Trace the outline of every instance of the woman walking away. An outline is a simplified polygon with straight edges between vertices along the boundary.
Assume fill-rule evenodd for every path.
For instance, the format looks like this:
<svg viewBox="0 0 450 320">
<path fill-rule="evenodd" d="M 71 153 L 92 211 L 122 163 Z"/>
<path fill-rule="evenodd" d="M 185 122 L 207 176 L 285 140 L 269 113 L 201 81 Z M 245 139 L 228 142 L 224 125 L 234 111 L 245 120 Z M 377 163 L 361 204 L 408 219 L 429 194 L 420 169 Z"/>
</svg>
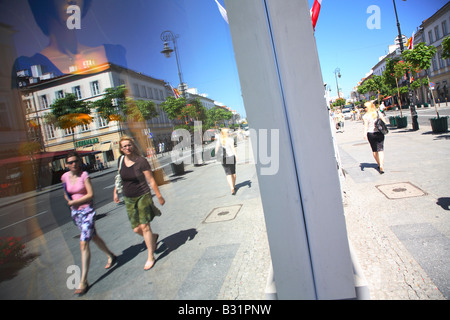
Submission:
<svg viewBox="0 0 450 320">
<path fill-rule="evenodd" d="M 363 117 L 364 127 L 364 139 L 367 139 L 369 141 L 373 154 L 373 156 L 376 161 L 378 165 L 379 173 L 382 174 L 384 173 L 384 134 L 378 131 L 375 127 L 375 122 L 379 116 L 383 122 L 387 123 L 387 122 L 383 114 L 377 110 L 376 106 L 371 102 L 367 102 L 364 104 L 366 112 Z"/>
<path fill-rule="evenodd" d="M 103 240 L 96 233 L 94 221 L 95 211 L 92 206 L 93 193 L 93 189 L 87 172 L 81 170 L 81 157 L 75 152 L 69 152 L 66 159 L 66 167 L 70 170 L 63 174 L 61 178 L 64 186 L 65 192 L 64 196 L 69 206 L 71 206 L 71 215 L 74 222 L 81 231 L 80 239 L 81 259 L 82 269 L 81 280 L 78 288 L 75 292 L 75 294 L 81 295 L 86 293 L 89 287 L 87 279 L 90 261 L 90 252 L 89 243 L 91 239 L 95 242 L 98 247 L 107 255 L 108 259 L 105 269 L 111 268 L 115 263 L 117 258 L 107 247 Z"/>
<path fill-rule="evenodd" d="M 227 181 L 231 190 L 231 194 L 234 195 L 236 194 L 235 186 L 236 178 L 236 163 L 237 159 L 236 154 L 236 150 L 234 146 L 234 139 L 229 136 L 229 128 L 222 128 L 220 137 L 217 140 L 215 149 L 215 153 L 219 155 L 219 149 L 222 148 L 222 165 L 224 169 L 226 176 Z"/>
<path fill-rule="evenodd" d="M 144 237 L 145 243 L 148 250 L 148 257 L 143 270 L 148 270 L 152 268 L 155 262 L 154 256 L 158 235 L 153 233 L 149 224 L 155 216 L 160 216 L 161 212 L 153 203 L 150 191 L 149 184 L 154 191 L 160 204 L 164 205 L 165 201 L 161 194 L 152 174 L 150 166 L 147 160 L 140 155 L 137 147 L 131 137 L 123 136 L 119 142 L 120 152 L 123 156 L 119 160 L 122 164 L 119 172 L 122 179 L 123 187 L 123 195 L 129 219 L 134 232 Z M 119 204 L 119 198 L 116 188 L 114 188 L 114 201 Z"/>
</svg>

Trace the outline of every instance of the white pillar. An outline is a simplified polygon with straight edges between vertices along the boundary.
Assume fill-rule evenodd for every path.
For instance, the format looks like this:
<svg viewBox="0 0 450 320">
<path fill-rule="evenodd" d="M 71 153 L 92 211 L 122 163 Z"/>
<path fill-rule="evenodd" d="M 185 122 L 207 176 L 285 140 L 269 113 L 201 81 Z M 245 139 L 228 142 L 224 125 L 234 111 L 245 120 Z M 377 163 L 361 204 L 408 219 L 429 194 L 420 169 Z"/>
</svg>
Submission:
<svg viewBox="0 0 450 320">
<path fill-rule="evenodd" d="M 256 129 L 279 130 L 279 169 L 276 174 L 262 175 L 264 165 L 259 162 L 258 148 L 254 151 L 270 247 L 278 299 L 355 299 L 355 287 L 348 243 L 339 181 L 326 104 L 323 83 L 307 0 L 225 0 L 244 102 L 250 127 Z"/>
</svg>

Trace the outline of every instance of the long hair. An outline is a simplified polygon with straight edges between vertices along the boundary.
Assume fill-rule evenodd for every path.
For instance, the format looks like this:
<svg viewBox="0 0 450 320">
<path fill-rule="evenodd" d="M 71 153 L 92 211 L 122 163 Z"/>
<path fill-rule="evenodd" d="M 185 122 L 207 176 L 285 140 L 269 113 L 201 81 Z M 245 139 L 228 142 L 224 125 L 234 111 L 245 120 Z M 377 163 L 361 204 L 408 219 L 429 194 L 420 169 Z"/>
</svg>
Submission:
<svg viewBox="0 0 450 320">
<path fill-rule="evenodd" d="M 119 150 L 120 154 L 124 155 L 124 154 L 121 149 L 122 147 L 121 142 L 124 141 L 130 141 L 130 142 L 133 146 L 133 154 L 140 156 L 141 156 L 139 149 L 136 144 L 133 138 L 125 135 L 121 137 L 119 141 Z"/>
<path fill-rule="evenodd" d="M 230 129 L 226 128 L 222 128 L 221 131 L 221 138 L 222 146 L 225 146 L 226 144 L 226 143 L 228 136 L 228 130 Z"/>
<path fill-rule="evenodd" d="M 367 113 L 370 113 L 370 115 L 373 119 L 377 118 L 377 107 L 373 104 L 374 103 L 369 101 L 364 104 L 364 105 L 367 109 Z"/>
</svg>

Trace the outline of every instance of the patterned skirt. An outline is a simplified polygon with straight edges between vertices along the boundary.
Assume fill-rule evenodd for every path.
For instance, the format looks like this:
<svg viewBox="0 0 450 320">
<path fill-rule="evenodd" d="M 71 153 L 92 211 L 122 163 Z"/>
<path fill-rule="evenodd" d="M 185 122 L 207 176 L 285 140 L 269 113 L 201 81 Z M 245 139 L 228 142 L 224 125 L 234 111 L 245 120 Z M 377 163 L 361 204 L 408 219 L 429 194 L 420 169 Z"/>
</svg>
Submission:
<svg viewBox="0 0 450 320">
<path fill-rule="evenodd" d="M 95 228 L 95 220 L 94 218 L 96 213 L 94 209 L 89 206 L 85 208 L 81 209 L 72 209 L 71 214 L 73 221 L 78 228 L 80 229 L 81 233 L 80 237 L 80 241 L 90 241 L 95 234 L 96 233 Z"/>
</svg>

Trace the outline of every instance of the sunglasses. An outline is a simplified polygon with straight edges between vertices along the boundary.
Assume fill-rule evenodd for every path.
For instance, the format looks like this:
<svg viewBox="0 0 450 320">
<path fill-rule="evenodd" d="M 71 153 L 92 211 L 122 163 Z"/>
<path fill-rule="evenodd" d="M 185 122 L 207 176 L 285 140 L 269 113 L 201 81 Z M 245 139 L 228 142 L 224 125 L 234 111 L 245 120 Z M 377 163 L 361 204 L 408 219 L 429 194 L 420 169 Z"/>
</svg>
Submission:
<svg viewBox="0 0 450 320">
<path fill-rule="evenodd" d="M 75 161 L 67 161 L 66 163 L 70 165 L 74 163 L 78 163 L 78 160 L 73 160 Z"/>
</svg>

